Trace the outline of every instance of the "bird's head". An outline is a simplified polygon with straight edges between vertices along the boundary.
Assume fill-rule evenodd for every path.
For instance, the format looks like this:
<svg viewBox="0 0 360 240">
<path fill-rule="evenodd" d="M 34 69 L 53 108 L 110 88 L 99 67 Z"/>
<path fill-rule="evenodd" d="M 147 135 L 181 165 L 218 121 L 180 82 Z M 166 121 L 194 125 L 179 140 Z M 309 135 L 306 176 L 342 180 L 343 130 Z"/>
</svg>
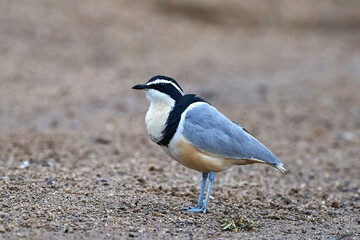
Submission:
<svg viewBox="0 0 360 240">
<path fill-rule="evenodd" d="M 158 75 L 160 76 L 155 76 L 150 79 L 149 81 L 144 84 L 139 84 L 132 87 L 132 89 L 140 90 L 144 90 L 146 93 L 147 97 L 151 103 L 168 103 L 172 104 L 173 103 L 184 95 L 183 91 L 177 82 L 173 79 L 165 76 L 162 76 Z"/>
</svg>

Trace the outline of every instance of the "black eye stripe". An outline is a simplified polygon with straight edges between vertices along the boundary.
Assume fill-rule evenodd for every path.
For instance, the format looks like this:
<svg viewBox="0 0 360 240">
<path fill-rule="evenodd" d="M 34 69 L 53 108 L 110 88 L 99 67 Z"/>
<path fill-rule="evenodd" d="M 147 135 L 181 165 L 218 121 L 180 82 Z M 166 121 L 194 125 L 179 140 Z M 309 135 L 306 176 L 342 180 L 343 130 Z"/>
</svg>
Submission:
<svg viewBox="0 0 360 240">
<path fill-rule="evenodd" d="M 152 85 L 151 86 L 150 84 L 151 88 L 159 90 L 162 89 L 162 90 L 169 87 L 169 85 L 165 83 L 160 83 Z"/>
<path fill-rule="evenodd" d="M 165 80 L 170 82 L 174 84 L 182 91 L 183 91 L 183 90 L 177 82 L 173 79 L 169 77 L 160 75 L 158 75 L 153 77 L 146 83 L 149 83 L 153 82 L 157 80 Z"/>
</svg>

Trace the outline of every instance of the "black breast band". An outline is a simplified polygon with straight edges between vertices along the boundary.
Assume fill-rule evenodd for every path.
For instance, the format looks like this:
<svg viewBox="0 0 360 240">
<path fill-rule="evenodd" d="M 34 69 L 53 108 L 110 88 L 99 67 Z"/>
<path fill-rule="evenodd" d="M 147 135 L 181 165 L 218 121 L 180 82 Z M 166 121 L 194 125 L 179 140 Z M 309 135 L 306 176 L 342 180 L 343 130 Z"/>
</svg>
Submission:
<svg viewBox="0 0 360 240">
<path fill-rule="evenodd" d="M 187 108 L 187 107 L 193 103 L 198 102 L 207 102 L 193 94 L 186 94 L 180 98 L 176 101 L 175 105 L 171 111 L 166 122 L 166 126 L 163 132 L 162 131 L 163 138 L 159 141 L 156 143 L 163 146 L 168 146 L 169 143 L 175 134 L 176 132 L 181 119 L 181 115 Z"/>
</svg>

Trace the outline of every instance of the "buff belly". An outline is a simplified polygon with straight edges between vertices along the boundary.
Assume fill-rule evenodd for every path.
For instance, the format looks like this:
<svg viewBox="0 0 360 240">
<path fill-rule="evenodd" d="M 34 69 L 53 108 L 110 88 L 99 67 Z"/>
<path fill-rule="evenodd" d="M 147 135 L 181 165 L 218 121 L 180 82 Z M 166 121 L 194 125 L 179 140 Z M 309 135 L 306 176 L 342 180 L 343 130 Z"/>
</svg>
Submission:
<svg viewBox="0 0 360 240">
<path fill-rule="evenodd" d="M 214 156 L 203 152 L 194 147 L 190 142 L 183 137 L 179 137 L 179 138 L 171 142 L 166 150 L 164 149 L 167 154 L 183 165 L 189 168 L 202 172 L 208 172 L 212 171 L 216 172 L 223 171 L 233 166 L 232 162 L 226 159 Z"/>
<path fill-rule="evenodd" d="M 172 140 L 168 147 L 163 146 L 164 151 L 171 157 L 183 165 L 187 167 L 198 171 L 207 173 L 211 171 L 218 172 L 223 171 L 228 169 L 234 165 L 244 165 L 256 163 L 264 163 L 266 162 L 256 159 L 241 159 L 223 158 L 209 153 L 203 152 L 198 149 L 191 144 L 187 139 L 182 136 L 177 138 L 176 140 Z"/>
</svg>

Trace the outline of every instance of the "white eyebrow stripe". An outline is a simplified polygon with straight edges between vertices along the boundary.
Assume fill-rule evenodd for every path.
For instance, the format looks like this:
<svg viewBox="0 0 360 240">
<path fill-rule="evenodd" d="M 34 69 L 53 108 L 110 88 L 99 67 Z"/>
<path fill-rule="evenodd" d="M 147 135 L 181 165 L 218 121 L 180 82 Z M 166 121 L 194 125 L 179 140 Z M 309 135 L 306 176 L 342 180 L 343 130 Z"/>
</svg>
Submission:
<svg viewBox="0 0 360 240">
<path fill-rule="evenodd" d="M 166 80 L 162 79 L 158 79 L 156 80 L 146 84 L 147 85 L 149 86 L 150 85 L 161 83 L 165 83 L 165 84 L 169 83 L 173 85 L 182 95 L 184 95 L 183 91 L 175 84 L 173 82 Z"/>
</svg>

